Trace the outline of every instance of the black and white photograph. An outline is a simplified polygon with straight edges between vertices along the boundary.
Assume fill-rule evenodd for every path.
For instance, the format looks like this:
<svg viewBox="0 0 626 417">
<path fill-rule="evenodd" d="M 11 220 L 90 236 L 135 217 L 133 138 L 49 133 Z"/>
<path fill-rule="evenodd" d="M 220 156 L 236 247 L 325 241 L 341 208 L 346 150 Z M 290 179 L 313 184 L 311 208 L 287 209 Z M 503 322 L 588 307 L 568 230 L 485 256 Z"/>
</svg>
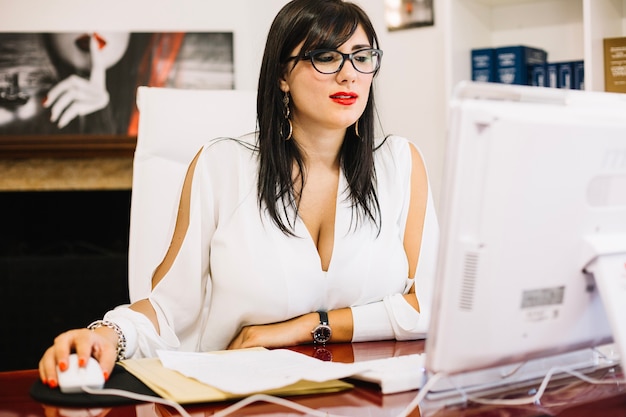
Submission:
<svg viewBox="0 0 626 417">
<path fill-rule="evenodd" d="M 191 89 L 234 89 L 233 36 L 231 32 L 200 33 L 186 32 L 171 32 L 155 33 L 94 31 L 82 33 L 73 32 L 37 33 L 0 33 L 0 136 L 18 137 L 22 135 L 119 135 L 136 136 L 138 115 L 135 100 L 136 89 L 138 85 Z"/>
</svg>

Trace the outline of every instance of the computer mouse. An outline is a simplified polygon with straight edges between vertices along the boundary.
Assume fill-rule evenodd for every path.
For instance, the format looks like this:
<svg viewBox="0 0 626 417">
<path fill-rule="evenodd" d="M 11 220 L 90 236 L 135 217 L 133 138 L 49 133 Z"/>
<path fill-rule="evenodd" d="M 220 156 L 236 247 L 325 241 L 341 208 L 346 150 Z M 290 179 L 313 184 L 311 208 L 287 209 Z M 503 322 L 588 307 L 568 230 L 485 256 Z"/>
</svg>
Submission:
<svg viewBox="0 0 626 417">
<path fill-rule="evenodd" d="M 93 389 L 101 389 L 105 382 L 103 372 L 99 364 L 95 358 L 90 357 L 85 367 L 79 367 L 78 360 L 78 355 L 74 353 L 69 356 L 68 368 L 64 371 L 60 371 L 57 365 L 58 384 L 62 393 L 78 393 L 83 392 L 82 387 L 87 387 Z"/>
</svg>

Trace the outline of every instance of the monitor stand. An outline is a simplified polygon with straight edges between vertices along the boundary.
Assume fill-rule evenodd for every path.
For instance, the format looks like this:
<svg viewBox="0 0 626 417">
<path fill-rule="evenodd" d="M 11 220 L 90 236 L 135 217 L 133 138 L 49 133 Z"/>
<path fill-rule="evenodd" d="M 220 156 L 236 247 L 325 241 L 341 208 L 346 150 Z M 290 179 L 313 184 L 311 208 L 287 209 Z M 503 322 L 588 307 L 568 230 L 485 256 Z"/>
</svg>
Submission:
<svg viewBox="0 0 626 417">
<path fill-rule="evenodd" d="M 582 268 L 585 272 L 593 276 L 605 309 L 615 344 L 621 358 L 622 369 L 626 371 L 626 233 L 617 233 L 609 235 L 601 235 L 587 238 L 589 253 L 587 259 L 592 259 Z"/>
<path fill-rule="evenodd" d="M 592 348 L 588 348 L 529 360 L 522 362 L 445 376 L 438 380 L 429 390 L 422 405 L 428 408 L 433 407 L 437 408 L 460 405 L 468 401 L 472 397 L 491 397 L 504 393 L 521 392 L 524 396 L 535 395 L 532 391 L 537 389 L 549 371 L 554 368 L 573 370 L 585 374 L 589 374 L 619 366 L 619 358 L 616 354 L 614 345 L 610 344 Z M 566 372 L 558 371 L 553 374 L 550 380 L 554 385 L 559 381 L 569 380 L 573 377 Z"/>
</svg>

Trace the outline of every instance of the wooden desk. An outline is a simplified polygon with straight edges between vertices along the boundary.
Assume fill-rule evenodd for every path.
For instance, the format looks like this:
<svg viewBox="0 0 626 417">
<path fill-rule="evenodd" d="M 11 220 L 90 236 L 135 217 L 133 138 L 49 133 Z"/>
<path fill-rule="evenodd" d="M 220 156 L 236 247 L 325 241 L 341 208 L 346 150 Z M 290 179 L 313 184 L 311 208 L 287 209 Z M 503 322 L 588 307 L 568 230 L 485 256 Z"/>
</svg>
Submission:
<svg viewBox="0 0 626 417">
<path fill-rule="evenodd" d="M 575 381 L 565 387 L 556 388 L 546 393 L 543 406 L 506 407 L 480 406 L 472 405 L 467 407 L 446 409 L 436 412 L 435 417 L 488 416 L 493 417 L 504 416 L 527 417 L 554 415 L 566 417 L 598 416 L 609 417 L 626 417 L 626 387 L 615 385 L 594 385 Z M 102 409 L 73 409 L 46 405 L 33 400 L 28 392 L 38 377 L 36 369 L 24 371 L 0 372 L 0 416 L 5 417 L 163 417 L 177 414 L 173 409 L 155 404 L 128 405 Z M 289 398 L 309 407 L 344 416 L 396 417 L 416 397 L 417 391 L 386 395 L 382 395 L 377 387 L 357 382 L 354 389 L 340 393 L 294 397 Z M 340 344 L 326 346 L 335 361 L 347 362 L 423 352 L 424 342 L 387 342 Z M 283 417 L 302 415 L 295 411 L 268 403 L 255 403 L 240 410 L 234 415 Z M 193 417 L 209 416 L 231 403 L 216 403 L 184 406 Z M 314 346 L 301 346 L 292 349 L 305 354 L 314 355 Z M 420 416 L 416 409 L 410 417 Z"/>
</svg>

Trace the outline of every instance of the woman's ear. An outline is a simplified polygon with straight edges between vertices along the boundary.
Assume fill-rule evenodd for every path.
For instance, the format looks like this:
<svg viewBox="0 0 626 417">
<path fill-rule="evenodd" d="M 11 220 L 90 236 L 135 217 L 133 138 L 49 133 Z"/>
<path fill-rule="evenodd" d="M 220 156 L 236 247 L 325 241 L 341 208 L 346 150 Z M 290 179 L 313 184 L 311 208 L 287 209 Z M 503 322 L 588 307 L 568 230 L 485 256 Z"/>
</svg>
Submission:
<svg viewBox="0 0 626 417">
<path fill-rule="evenodd" d="M 282 72 L 279 78 L 279 85 L 280 89 L 285 93 L 287 93 L 290 91 L 289 84 L 287 80 L 288 72 L 288 66 L 284 64 Z"/>
</svg>

